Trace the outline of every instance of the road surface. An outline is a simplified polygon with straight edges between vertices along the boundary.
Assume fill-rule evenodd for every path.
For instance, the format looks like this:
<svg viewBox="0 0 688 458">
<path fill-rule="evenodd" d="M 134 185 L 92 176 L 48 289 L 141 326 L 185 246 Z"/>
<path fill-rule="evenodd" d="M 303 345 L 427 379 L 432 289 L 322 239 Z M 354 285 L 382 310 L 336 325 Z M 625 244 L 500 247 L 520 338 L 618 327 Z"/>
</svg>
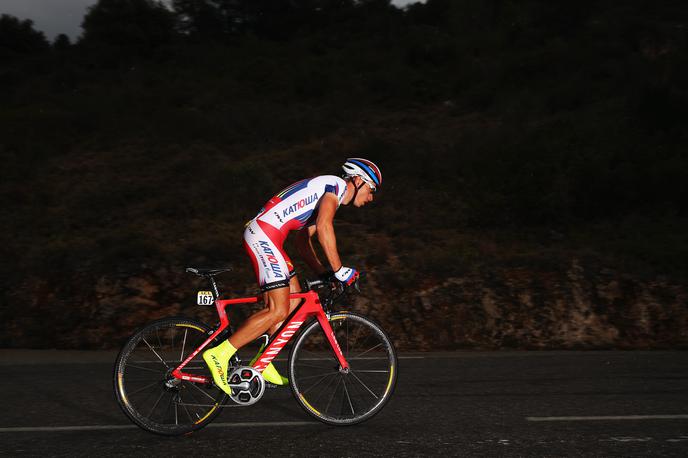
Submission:
<svg viewBox="0 0 688 458">
<path fill-rule="evenodd" d="M 351 427 L 330 427 L 314 421 L 301 410 L 287 389 L 271 389 L 256 406 L 225 409 L 211 426 L 187 437 L 167 438 L 150 434 L 130 424 L 115 402 L 111 381 L 113 353 L 0 350 L 0 391 L 3 395 L 0 419 L 0 456 L 278 456 L 601 456 L 688 456 L 688 352 L 469 352 L 418 354 L 401 354 L 398 384 L 392 400 L 378 416 L 363 424 Z"/>
</svg>

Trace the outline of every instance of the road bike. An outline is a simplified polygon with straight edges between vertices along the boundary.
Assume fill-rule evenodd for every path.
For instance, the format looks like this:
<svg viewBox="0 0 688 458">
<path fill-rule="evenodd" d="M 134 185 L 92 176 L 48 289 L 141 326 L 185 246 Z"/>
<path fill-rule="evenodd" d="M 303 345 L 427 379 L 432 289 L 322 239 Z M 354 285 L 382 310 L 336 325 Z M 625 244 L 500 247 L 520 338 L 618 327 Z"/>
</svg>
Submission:
<svg viewBox="0 0 688 458">
<path fill-rule="evenodd" d="M 198 291 L 197 300 L 198 305 L 215 306 L 220 322 L 214 326 L 186 317 L 174 317 L 159 319 L 139 329 L 127 340 L 116 359 L 114 371 L 114 390 L 119 405 L 130 420 L 145 430 L 162 435 L 180 435 L 190 433 L 207 425 L 226 407 L 251 406 L 264 396 L 267 383 L 261 375 L 265 367 L 294 339 L 287 361 L 289 386 L 296 400 L 308 414 L 329 425 L 352 425 L 368 420 L 380 411 L 390 399 L 394 389 L 398 372 L 396 351 L 390 338 L 376 322 L 358 313 L 333 310 L 334 305 L 348 294 L 337 280 L 304 281 L 303 292 L 291 294 L 290 299 L 300 299 L 300 303 L 272 336 L 264 336 L 263 345 L 251 362 L 246 365 L 237 354 L 230 359 L 227 377 L 232 394 L 228 395 L 214 384 L 211 374 L 201 356 L 203 350 L 219 344 L 231 335 L 232 331 L 226 308 L 231 305 L 256 303 L 263 300 L 262 296 L 221 300 L 215 276 L 230 269 L 186 268 L 190 272 L 209 280 L 212 291 Z"/>
</svg>

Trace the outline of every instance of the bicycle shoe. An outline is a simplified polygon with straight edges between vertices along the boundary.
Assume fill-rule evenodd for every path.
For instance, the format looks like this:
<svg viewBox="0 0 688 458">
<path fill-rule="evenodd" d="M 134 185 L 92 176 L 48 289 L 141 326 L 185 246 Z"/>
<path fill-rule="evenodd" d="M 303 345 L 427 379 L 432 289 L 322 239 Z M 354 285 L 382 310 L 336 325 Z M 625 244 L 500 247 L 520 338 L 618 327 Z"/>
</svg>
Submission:
<svg viewBox="0 0 688 458">
<path fill-rule="evenodd" d="M 281 376 L 276 369 L 272 363 L 269 363 L 262 373 L 262 375 L 266 382 L 272 385 L 279 386 L 285 386 L 289 384 L 288 378 Z M 265 344 L 262 344 L 258 352 L 254 357 L 249 364 L 251 367 L 255 363 L 258 358 L 265 347 Z"/>
<path fill-rule="evenodd" d="M 237 350 L 231 344 L 227 339 L 221 344 L 204 352 L 203 353 L 203 358 L 207 365 L 213 377 L 215 384 L 226 393 L 230 395 L 232 394 L 231 389 L 228 384 L 227 377 L 228 362 Z"/>
</svg>

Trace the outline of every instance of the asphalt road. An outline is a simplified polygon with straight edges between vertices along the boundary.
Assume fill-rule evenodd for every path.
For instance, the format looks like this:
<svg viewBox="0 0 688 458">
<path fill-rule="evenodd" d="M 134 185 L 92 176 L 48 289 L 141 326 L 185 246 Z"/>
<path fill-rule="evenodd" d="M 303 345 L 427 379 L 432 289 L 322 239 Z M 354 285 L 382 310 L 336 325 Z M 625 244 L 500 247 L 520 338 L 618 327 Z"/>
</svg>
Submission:
<svg viewBox="0 0 688 458">
<path fill-rule="evenodd" d="M 402 354 L 397 390 L 387 407 L 369 422 L 351 427 L 331 427 L 312 421 L 293 400 L 288 389 L 271 389 L 255 407 L 226 409 L 211 426 L 187 437 L 167 438 L 151 434 L 130 425 L 114 401 L 111 379 L 113 354 L 90 352 L 0 351 L 0 394 L 0 456 L 280 456 L 609 456 L 688 456 L 688 352 L 464 352 L 437 354 Z"/>
</svg>

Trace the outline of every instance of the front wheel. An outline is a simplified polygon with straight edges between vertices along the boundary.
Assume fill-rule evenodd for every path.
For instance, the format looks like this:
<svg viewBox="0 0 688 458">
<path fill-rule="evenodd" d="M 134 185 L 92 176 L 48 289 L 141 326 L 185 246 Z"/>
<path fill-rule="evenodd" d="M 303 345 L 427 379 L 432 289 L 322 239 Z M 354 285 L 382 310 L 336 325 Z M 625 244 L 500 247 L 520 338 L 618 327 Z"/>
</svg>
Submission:
<svg viewBox="0 0 688 458">
<path fill-rule="evenodd" d="M 396 352 L 390 339 L 378 324 L 368 318 L 354 313 L 342 312 L 331 314 L 329 321 L 341 349 L 350 367 L 348 372 L 340 370 L 339 363 L 318 321 L 314 321 L 307 325 L 297 338 L 289 357 L 289 378 L 292 391 L 297 401 L 308 413 L 324 423 L 335 425 L 352 425 L 369 419 L 381 410 L 391 397 L 398 373 Z"/>
<path fill-rule="evenodd" d="M 116 360 L 114 372 L 114 387 L 117 400 L 124 413 L 136 424 L 147 431 L 164 435 L 182 435 L 201 428 L 217 417 L 227 397 L 223 391 L 213 385 L 203 385 L 177 379 L 171 375 L 172 371 L 206 340 L 210 332 L 209 328 L 201 322 L 184 318 L 165 318 L 149 324 L 138 331 L 126 342 Z M 210 373 L 199 352 L 183 370 L 188 373 L 210 377 Z"/>
</svg>

